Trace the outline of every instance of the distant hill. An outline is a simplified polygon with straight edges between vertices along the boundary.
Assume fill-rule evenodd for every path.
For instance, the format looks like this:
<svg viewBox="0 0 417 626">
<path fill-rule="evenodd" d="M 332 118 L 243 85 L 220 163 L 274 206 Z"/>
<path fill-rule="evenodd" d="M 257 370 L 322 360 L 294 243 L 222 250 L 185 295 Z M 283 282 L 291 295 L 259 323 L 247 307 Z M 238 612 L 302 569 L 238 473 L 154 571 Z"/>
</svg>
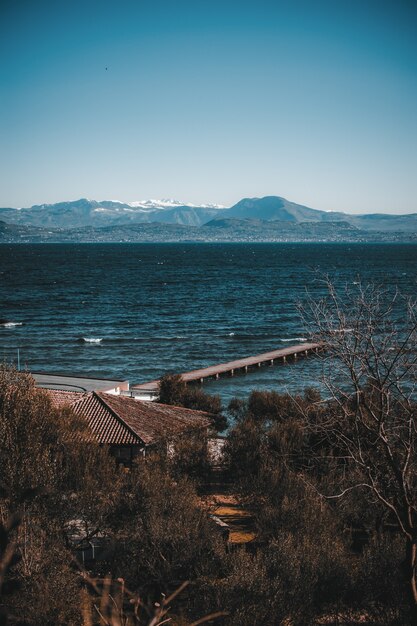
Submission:
<svg viewBox="0 0 417 626">
<path fill-rule="evenodd" d="M 234 238 L 249 240 L 284 241 L 348 241 L 361 240 L 362 233 L 354 226 L 346 222 L 298 222 L 282 220 L 276 220 L 268 222 L 266 220 L 245 218 L 246 219 L 228 218 L 221 218 L 212 220 L 199 229 L 208 232 L 216 231 L 217 237 Z"/>
<path fill-rule="evenodd" d="M 326 214 L 325 212 L 309 208 L 289 201 L 284 198 L 275 196 L 267 196 L 262 198 L 245 198 L 230 208 L 223 211 L 223 217 L 232 218 L 248 218 L 259 219 L 269 221 L 287 221 L 292 222 L 315 221 L 322 221 Z"/>
<path fill-rule="evenodd" d="M 288 201 L 284 198 L 275 196 L 268 196 L 261 198 L 245 198 L 229 209 L 223 210 L 222 218 L 251 218 L 269 221 L 285 221 L 297 223 L 304 222 L 344 222 L 361 229 L 365 230 L 385 232 L 417 232 L 417 214 L 403 215 L 376 214 L 354 215 L 341 212 L 325 211 L 314 209 Z"/>
<path fill-rule="evenodd" d="M 17 241 L 22 238 L 30 238 L 44 235 L 44 229 L 23 225 L 9 224 L 5 222 L 0 220 L 0 242 L 3 240 L 15 240 Z"/>
<path fill-rule="evenodd" d="M 125 224 L 101 227 L 82 226 L 78 228 L 64 229 L 45 228 L 8 224 L 0 221 L 0 243 L 53 243 L 158 242 L 323 242 L 350 242 L 354 243 L 377 242 L 417 242 L 417 233 L 364 231 L 346 222 L 308 222 L 268 221 L 255 219 L 217 218 L 200 227 L 156 222 Z"/>
<path fill-rule="evenodd" d="M 400 240 L 402 233 L 413 238 L 417 231 L 417 214 L 403 215 L 374 214 L 354 215 L 345 213 L 319 210 L 291 202 L 279 196 L 267 196 L 262 198 L 245 198 L 229 208 L 212 205 L 195 205 L 173 200 L 149 200 L 126 203 L 115 200 L 96 201 L 84 198 L 74 201 L 37 205 L 27 208 L 0 208 L 0 221 L 11 226 L 40 229 L 36 231 L 18 231 L 8 230 L 3 226 L 0 235 L 2 239 L 25 236 L 43 240 L 71 240 L 78 235 L 84 242 L 89 235 L 94 240 L 107 236 L 109 241 L 117 240 L 117 232 L 123 239 L 129 236 L 128 227 L 133 229 L 137 240 L 141 240 L 137 225 L 146 224 L 150 227 L 142 231 L 142 235 L 153 239 L 175 237 L 174 229 L 163 230 L 163 226 L 181 226 L 202 231 L 176 232 L 179 239 L 190 237 L 196 241 L 222 236 L 229 240 L 284 240 L 314 240 L 315 235 L 319 241 L 327 239 L 337 241 L 343 238 L 360 241 L 377 239 L 380 232 L 383 240 Z"/>
<path fill-rule="evenodd" d="M 369 215 L 348 216 L 349 222 L 366 231 L 393 232 L 417 232 L 417 214 L 400 215 L 378 214 L 367 214 Z"/>
</svg>

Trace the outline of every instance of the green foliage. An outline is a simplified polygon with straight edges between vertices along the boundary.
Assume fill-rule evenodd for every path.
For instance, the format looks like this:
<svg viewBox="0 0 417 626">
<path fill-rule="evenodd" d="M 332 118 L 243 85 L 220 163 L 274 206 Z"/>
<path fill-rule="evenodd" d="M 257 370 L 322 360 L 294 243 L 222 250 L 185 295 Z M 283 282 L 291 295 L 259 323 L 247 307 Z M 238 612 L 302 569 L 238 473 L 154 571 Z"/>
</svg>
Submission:
<svg viewBox="0 0 417 626">
<path fill-rule="evenodd" d="M 159 401 L 162 403 L 198 410 L 205 411 L 211 415 L 213 422 L 213 427 L 218 431 L 222 431 L 226 429 L 227 425 L 227 419 L 222 413 L 223 410 L 220 397 L 206 393 L 201 389 L 192 385 L 188 386 L 179 374 L 166 374 L 160 379 L 159 388 Z"/>
<path fill-rule="evenodd" d="M 170 475 L 176 478 L 183 476 L 188 476 L 195 480 L 200 484 L 205 480 L 210 469 L 206 434 L 201 431 L 188 432 L 186 437 L 182 436 L 171 442 L 167 460 Z"/>
<path fill-rule="evenodd" d="M 204 449 L 188 441 L 181 453 L 180 442 L 176 444 L 180 453 L 177 459 L 140 459 L 129 473 L 119 469 L 107 450 L 94 443 L 83 421 L 68 410 L 54 410 L 46 393 L 35 388 L 33 380 L 29 375 L 3 369 L 0 373 L 0 445 L 1 515 L 4 520 L 15 505 L 21 509 L 21 524 L 14 532 L 16 536 L 16 551 L 21 559 L 9 571 L 7 583 L 20 581 L 20 591 L 10 596 L 7 611 L 29 624 L 78 624 L 80 619 L 80 600 L 81 580 L 73 561 L 73 550 L 81 539 L 102 535 L 114 546 L 106 562 L 97 562 L 97 574 L 107 567 L 128 579 L 134 589 L 143 589 L 155 599 L 176 582 L 209 574 L 224 550 L 223 544 L 211 521 L 199 504 L 195 488 L 185 474 L 201 466 Z M 30 489 L 33 497 L 27 498 Z"/>
<path fill-rule="evenodd" d="M 247 405 L 246 413 L 250 415 L 255 419 L 280 422 L 287 421 L 292 418 L 299 419 L 301 414 L 302 410 L 307 408 L 311 410 L 321 400 L 319 392 L 315 389 L 307 388 L 304 393 L 304 396 L 297 396 L 293 397 L 288 394 L 280 394 L 274 391 L 254 391 L 250 394 Z"/>
<path fill-rule="evenodd" d="M 379 624 L 408 624 L 402 569 L 400 565 L 404 558 L 404 548 L 399 545 L 397 528 L 392 538 L 387 535 L 387 522 L 394 521 L 385 515 L 381 504 L 366 497 L 366 492 L 347 493 L 345 498 L 328 499 L 322 496 L 323 491 L 336 493 L 340 488 L 340 481 L 357 481 L 356 467 L 346 461 L 332 441 L 332 434 L 311 428 L 311 424 L 333 422 L 337 411 L 337 405 L 322 402 L 316 392 L 307 390 L 303 396 L 294 398 L 269 392 L 253 392 L 246 404 L 238 400 L 231 405 L 237 419 L 226 440 L 225 455 L 230 473 L 243 496 L 256 512 L 257 535 L 260 545 L 256 551 L 258 561 L 242 567 L 236 562 L 232 576 L 226 573 L 225 588 L 238 584 L 249 585 L 252 570 L 256 579 L 256 589 L 264 589 L 268 600 L 238 605 L 238 593 L 224 596 L 224 607 L 239 617 L 230 624 L 273 623 L 290 622 L 294 624 L 313 623 L 317 616 L 342 613 L 348 616 L 358 607 Z M 358 536 L 365 547 L 358 552 Z M 368 540 L 377 531 L 378 540 Z"/>
<path fill-rule="evenodd" d="M 159 380 L 159 402 L 177 406 L 182 406 L 182 402 L 185 395 L 187 387 L 185 382 L 180 374 L 166 374 Z"/>
<path fill-rule="evenodd" d="M 266 432 L 265 427 L 262 423 L 258 423 L 251 417 L 238 422 L 235 426 L 229 433 L 223 449 L 225 461 L 231 474 L 237 483 L 241 484 L 242 488 L 249 487 L 251 490 L 251 485 L 259 476 L 261 471 L 266 443 Z"/>
<path fill-rule="evenodd" d="M 171 478 L 158 458 L 147 460 L 141 459 L 130 473 L 126 475 L 122 498 L 130 502 L 129 514 L 120 516 L 116 510 L 115 528 L 119 521 L 119 525 L 116 535 L 126 540 L 123 551 L 115 556 L 115 565 L 118 574 L 126 578 L 132 588 L 142 588 L 154 593 L 167 592 L 171 582 L 193 579 L 201 575 L 208 575 L 215 566 L 216 559 L 220 558 L 224 550 L 220 537 L 199 503 L 194 485 L 187 477 Z M 121 505 L 126 506 L 122 500 Z"/>
<path fill-rule="evenodd" d="M 91 564 L 90 576 L 120 578 L 147 607 L 171 592 L 184 580 L 192 581 L 182 605 L 183 617 L 170 621 L 179 626 L 213 611 L 228 611 L 224 626 L 259 626 L 269 624 L 301 626 L 346 615 L 346 620 L 356 612 L 368 616 L 370 624 L 409 624 L 403 580 L 404 552 L 392 517 L 386 516 L 381 503 L 370 501 L 363 492 L 347 493 L 345 498 L 323 498 L 323 487 L 333 491 L 343 480 L 357 479 L 355 466 L 345 460 L 330 437 L 310 425 L 333 421 L 338 409 L 333 403 L 323 403 L 313 390 L 295 398 L 274 393 L 254 392 L 247 402 L 234 401 L 228 411 L 237 418 L 224 447 L 232 493 L 238 492 L 255 515 L 257 540 L 250 551 L 242 548 L 229 551 L 196 491 L 196 479 L 203 480 L 207 466 L 207 448 L 198 434 L 172 442 L 172 453 L 165 450 L 145 458 L 138 458 L 128 473 L 118 468 L 106 449 L 94 444 L 84 422 L 67 410 L 55 411 L 44 393 L 36 389 L 29 375 L 3 369 L 0 373 L 0 519 L 6 529 L 6 520 L 17 507 L 20 514 L 20 526 L 12 525 L 8 534 L 16 553 L 7 570 L 6 587 L 19 582 L 20 589 L 9 594 L 2 608 L 16 621 L 30 625 L 80 624 L 93 609 L 73 560 L 77 541 L 101 534 L 110 547 L 106 560 Z M 167 397 L 184 400 L 185 387 L 181 381 L 165 378 L 162 388 Z"/>
</svg>

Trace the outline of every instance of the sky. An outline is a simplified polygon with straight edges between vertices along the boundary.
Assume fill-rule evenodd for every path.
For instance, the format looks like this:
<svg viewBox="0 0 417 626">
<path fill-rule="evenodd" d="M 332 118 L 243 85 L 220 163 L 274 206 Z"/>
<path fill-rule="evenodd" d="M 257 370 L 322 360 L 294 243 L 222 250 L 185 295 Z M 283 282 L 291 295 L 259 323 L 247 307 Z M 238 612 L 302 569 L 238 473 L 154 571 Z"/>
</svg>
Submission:
<svg viewBox="0 0 417 626">
<path fill-rule="evenodd" d="M 417 0 L 238 0 L 0 0 L 0 206 L 18 207 L 82 198 L 132 201 L 149 198 L 172 198 L 195 203 L 217 203 L 230 206 L 244 197 L 278 195 L 313 208 L 354 212 L 417 213 Z"/>
</svg>

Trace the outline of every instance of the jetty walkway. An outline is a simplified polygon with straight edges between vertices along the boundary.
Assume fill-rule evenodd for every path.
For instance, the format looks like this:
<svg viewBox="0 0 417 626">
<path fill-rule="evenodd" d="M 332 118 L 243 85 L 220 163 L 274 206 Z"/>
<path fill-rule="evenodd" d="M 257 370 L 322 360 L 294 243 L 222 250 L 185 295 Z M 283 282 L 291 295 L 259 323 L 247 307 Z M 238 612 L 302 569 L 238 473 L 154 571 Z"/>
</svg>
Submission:
<svg viewBox="0 0 417 626">
<path fill-rule="evenodd" d="M 317 352 L 323 348 L 323 344 L 317 343 L 302 343 L 284 348 L 236 360 L 186 372 L 181 374 L 183 380 L 186 382 L 198 381 L 202 383 L 206 379 L 214 378 L 217 379 L 222 375 L 228 374 L 232 376 L 239 371 L 248 372 L 249 368 L 260 367 L 263 365 L 272 365 L 277 361 L 285 363 L 288 358 L 296 359 L 300 356 L 306 356 L 310 353 Z M 150 382 L 130 386 L 132 391 L 158 391 L 159 380 L 148 381 Z"/>
</svg>

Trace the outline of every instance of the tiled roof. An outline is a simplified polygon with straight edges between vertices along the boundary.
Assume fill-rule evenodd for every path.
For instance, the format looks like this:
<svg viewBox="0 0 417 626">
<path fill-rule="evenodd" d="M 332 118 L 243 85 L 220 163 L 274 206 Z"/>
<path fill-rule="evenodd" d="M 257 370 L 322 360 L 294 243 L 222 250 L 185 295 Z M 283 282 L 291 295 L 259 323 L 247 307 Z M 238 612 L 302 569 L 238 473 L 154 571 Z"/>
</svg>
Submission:
<svg viewBox="0 0 417 626">
<path fill-rule="evenodd" d="M 145 402 L 123 396 L 112 395 L 101 392 L 93 392 L 85 395 L 71 406 L 75 413 L 85 416 L 98 441 L 104 444 L 122 444 L 150 445 L 167 439 L 186 431 L 207 428 L 211 423 L 209 416 L 206 412 L 150 402 Z"/>
<path fill-rule="evenodd" d="M 51 400 L 52 404 L 56 408 L 61 408 L 65 406 L 69 406 L 82 398 L 86 394 L 82 392 L 47 389 L 42 390 L 47 393 Z"/>
</svg>

